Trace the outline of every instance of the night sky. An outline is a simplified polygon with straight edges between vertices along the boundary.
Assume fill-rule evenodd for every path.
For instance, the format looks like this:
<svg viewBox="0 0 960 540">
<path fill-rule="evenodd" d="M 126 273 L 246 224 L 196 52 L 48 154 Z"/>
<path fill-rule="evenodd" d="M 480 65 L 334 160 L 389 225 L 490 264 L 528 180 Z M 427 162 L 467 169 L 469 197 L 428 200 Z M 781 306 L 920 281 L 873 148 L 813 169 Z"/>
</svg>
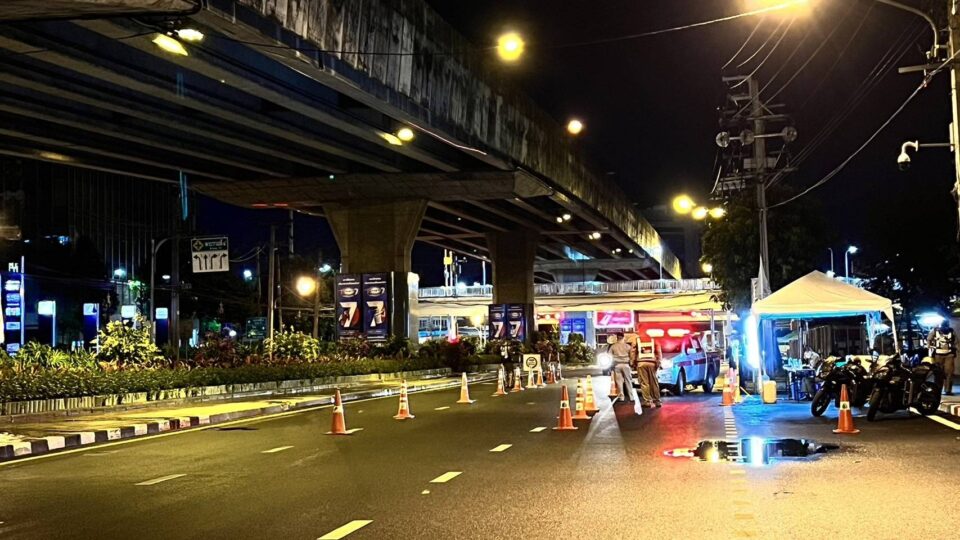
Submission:
<svg viewBox="0 0 960 540">
<path fill-rule="evenodd" d="M 811 15 L 794 19 L 781 15 L 755 16 L 667 34 L 590 45 L 582 43 L 694 23 L 744 12 L 758 0 L 515 0 L 427 0 L 449 23 L 479 46 L 489 46 L 503 30 L 517 30 L 527 39 L 527 54 L 519 64 L 500 68 L 502 75 L 534 97 L 560 123 L 575 115 L 588 126 L 580 138 L 583 151 L 618 182 L 639 207 L 669 203 L 673 196 L 684 191 L 703 201 L 713 184 L 718 112 L 724 93 L 721 76 L 750 73 L 773 50 L 757 72 L 762 85 L 770 83 L 766 95 L 782 89 L 776 99 L 795 119 L 800 138 L 790 147 L 796 156 L 837 117 L 843 118 L 786 180 L 800 191 L 840 164 L 879 127 L 921 82 L 921 74 L 900 75 L 897 66 L 921 64 L 932 40 L 930 28 L 917 17 L 870 0 L 820 0 Z M 906 243 L 937 246 L 956 242 L 956 206 L 950 193 L 953 183 L 952 155 L 945 149 L 925 149 L 913 156 L 913 167 L 906 173 L 898 171 L 896 159 L 903 141 L 946 142 L 950 118 L 948 73 L 938 75 L 886 129 L 836 177 L 812 194 L 827 212 L 833 237 L 823 239 L 823 269 L 829 268 L 827 246 L 838 252 L 850 242 L 863 247 L 860 259 L 883 258 Z M 415 266 L 426 285 L 441 281 L 439 253 L 420 247 L 415 252 Z M 335 244 L 324 226 L 306 244 L 322 244 L 333 253 Z M 756 27 L 756 34 L 730 70 L 720 70 Z M 772 35 L 765 49 L 742 68 L 734 68 Z M 789 24 L 789 30 L 774 50 L 774 44 Z M 306 220 L 301 230 L 310 230 L 315 220 Z"/>
</svg>

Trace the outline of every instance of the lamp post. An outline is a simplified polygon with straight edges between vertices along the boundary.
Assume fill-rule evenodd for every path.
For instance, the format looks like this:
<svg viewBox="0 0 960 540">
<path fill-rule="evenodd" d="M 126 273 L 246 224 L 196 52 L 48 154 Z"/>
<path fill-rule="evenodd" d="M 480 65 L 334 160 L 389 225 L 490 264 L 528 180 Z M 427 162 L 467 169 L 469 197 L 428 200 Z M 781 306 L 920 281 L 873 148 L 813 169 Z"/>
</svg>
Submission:
<svg viewBox="0 0 960 540">
<path fill-rule="evenodd" d="M 162 245 L 174 237 L 167 237 L 158 241 L 154 239 L 151 239 L 151 259 L 150 282 L 150 297 L 149 301 L 150 307 L 149 319 L 151 323 L 155 323 L 156 310 L 155 305 L 155 286 L 156 260 L 157 254 Z M 155 337 L 155 324 L 153 325 L 154 339 Z"/>
<path fill-rule="evenodd" d="M 830 271 L 831 277 L 835 274 L 834 261 L 834 253 L 832 247 L 828 247 L 827 249 L 828 249 L 830 256 Z"/>
<path fill-rule="evenodd" d="M 858 253 L 858 248 L 852 245 L 847 248 L 845 255 L 845 280 L 849 283 L 849 278 L 851 265 L 850 260 L 850 255 Z"/>
</svg>

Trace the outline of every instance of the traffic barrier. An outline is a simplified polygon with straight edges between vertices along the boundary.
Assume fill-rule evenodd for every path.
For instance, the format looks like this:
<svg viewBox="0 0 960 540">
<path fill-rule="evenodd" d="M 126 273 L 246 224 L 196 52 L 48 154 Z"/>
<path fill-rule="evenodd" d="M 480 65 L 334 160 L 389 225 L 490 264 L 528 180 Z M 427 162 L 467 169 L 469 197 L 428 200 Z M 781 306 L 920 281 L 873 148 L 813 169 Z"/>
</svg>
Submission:
<svg viewBox="0 0 960 540">
<path fill-rule="evenodd" d="M 507 393 L 504 388 L 505 372 L 503 365 L 502 364 L 498 370 L 497 391 L 490 397 L 495 397 L 507 395 Z"/>
<path fill-rule="evenodd" d="M 615 399 L 619 397 L 619 389 L 616 381 L 616 377 L 615 373 L 611 370 L 610 377 L 611 382 L 609 391 L 608 396 L 611 400 Z"/>
<path fill-rule="evenodd" d="M 456 402 L 459 404 L 472 404 L 476 400 L 471 400 L 469 396 L 468 383 L 467 374 L 464 372 L 462 373 L 460 399 Z"/>
<path fill-rule="evenodd" d="M 832 431 L 836 434 L 856 434 L 861 431 L 855 428 L 849 401 L 847 386 L 845 384 L 841 386 L 840 405 L 840 414 L 838 420 L 838 427 Z"/>
<path fill-rule="evenodd" d="M 519 367 L 514 369 L 514 385 L 510 393 L 516 392 L 520 392 L 524 390 L 521 380 L 521 372 Z"/>
<path fill-rule="evenodd" d="M 542 368 L 537 369 L 537 374 L 536 387 L 539 388 L 543 388 L 547 386 L 544 383 L 543 376 L 543 372 Z"/>
<path fill-rule="evenodd" d="M 558 418 L 558 425 L 552 429 L 554 430 L 577 430 L 578 428 L 573 425 L 569 404 L 568 388 L 564 384 L 562 387 L 562 393 L 560 407 L 560 412 Z"/>
<path fill-rule="evenodd" d="M 589 420 L 590 418 L 585 409 L 584 400 L 584 393 L 583 380 L 578 378 L 576 400 L 575 404 L 576 412 L 572 419 L 576 420 Z"/>
<path fill-rule="evenodd" d="M 399 409 L 397 414 L 392 418 L 399 420 L 413 419 L 415 417 L 410 412 L 407 388 L 407 383 L 403 379 L 402 383 L 399 401 Z"/>
<path fill-rule="evenodd" d="M 584 407 L 587 413 L 592 414 L 599 411 L 595 401 L 595 394 L 591 376 L 587 375 L 586 379 Z"/>
<path fill-rule="evenodd" d="M 345 423 L 344 410 L 339 389 L 337 388 L 335 392 L 331 431 L 326 433 L 329 435 L 349 435 L 345 427 Z"/>
</svg>

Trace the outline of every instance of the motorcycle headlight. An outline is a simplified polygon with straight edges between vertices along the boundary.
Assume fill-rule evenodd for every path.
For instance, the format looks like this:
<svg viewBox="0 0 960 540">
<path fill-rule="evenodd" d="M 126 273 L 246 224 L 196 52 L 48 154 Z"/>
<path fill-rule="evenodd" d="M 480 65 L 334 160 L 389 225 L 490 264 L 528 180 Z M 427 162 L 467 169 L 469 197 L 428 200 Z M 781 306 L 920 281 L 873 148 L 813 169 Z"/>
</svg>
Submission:
<svg viewBox="0 0 960 540">
<path fill-rule="evenodd" d="M 605 352 L 597 354 L 597 362 L 598 366 L 604 369 L 608 368 L 612 366 L 613 360 L 612 355 Z"/>
</svg>

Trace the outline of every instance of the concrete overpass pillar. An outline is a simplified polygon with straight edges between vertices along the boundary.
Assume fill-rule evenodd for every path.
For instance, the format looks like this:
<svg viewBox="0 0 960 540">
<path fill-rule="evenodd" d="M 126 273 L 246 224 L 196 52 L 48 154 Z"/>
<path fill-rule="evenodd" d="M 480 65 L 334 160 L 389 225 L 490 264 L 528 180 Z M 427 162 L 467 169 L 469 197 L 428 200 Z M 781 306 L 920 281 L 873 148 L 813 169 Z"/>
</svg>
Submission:
<svg viewBox="0 0 960 540">
<path fill-rule="evenodd" d="M 355 202 L 324 205 L 324 211 L 341 252 L 341 273 L 350 274 L 393 272 L 393 316 L 391 322 L 391 332 L 395 335 L 415 338 L 417 334 L 417 322 L 410 314 L 411 304 L 416 298 L 416 291 L 410 288 L 411 254 L 413 245 L 427 207 L 427 200 L 401 200 L 403 201 Z"/>
<path fill-rule="evenodd" d="M 532 332 L 536 330 L 536 321 L 534 317 L 534 265 L 539 238 L 539 231 L 527 229 L 500 231 L 487 233 L 487 242 L 492 261 L 493 273 L 493 304 L 522 304 L 524 308 L 524 315 L 527 322 L 527 341 L 531 338 Z"/>
</svg>

